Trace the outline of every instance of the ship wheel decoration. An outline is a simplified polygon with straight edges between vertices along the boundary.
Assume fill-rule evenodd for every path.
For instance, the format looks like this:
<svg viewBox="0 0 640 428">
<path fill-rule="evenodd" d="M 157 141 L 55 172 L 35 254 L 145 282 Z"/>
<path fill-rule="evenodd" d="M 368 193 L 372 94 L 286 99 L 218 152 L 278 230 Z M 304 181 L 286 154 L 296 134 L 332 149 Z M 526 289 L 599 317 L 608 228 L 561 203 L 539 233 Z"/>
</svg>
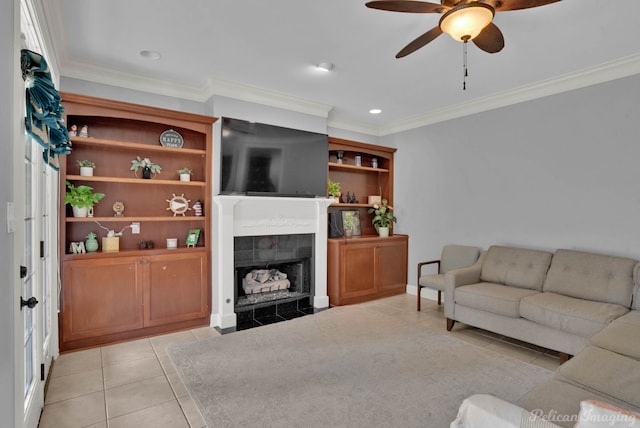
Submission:
<svg viewBox="0 0 640 428">
<path fill-rule="evenodd" d="M 183 194 L 179 196 L 173 195 L 172 199 L 166 200 L 169 204 L 169 207 L 165 209 L 172 211 L 174 216 L 180 214 L 184 216 L 187 211 L 192 209 L 189 206 L 190 200 L 186 199 Z"/>
</svg>

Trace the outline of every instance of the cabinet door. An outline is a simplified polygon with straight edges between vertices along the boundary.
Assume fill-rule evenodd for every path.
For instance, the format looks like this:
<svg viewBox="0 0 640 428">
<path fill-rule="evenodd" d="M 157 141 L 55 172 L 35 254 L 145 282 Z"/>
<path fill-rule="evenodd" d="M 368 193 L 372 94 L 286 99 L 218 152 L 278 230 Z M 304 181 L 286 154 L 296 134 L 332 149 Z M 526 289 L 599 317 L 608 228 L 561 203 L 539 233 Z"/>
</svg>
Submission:
<svg viewBox="0 0 640 428">
<path fill-rule="evenodd" d="M 368 245 L 344 245 L 342 255 L 341 268 L 340 297 L 346 299 L 363 296 L 376 293 L 376 286 L 374 270 L 374 257 L 375 247 Z"/>
<path fill-rule="evenodd" d="M 375 248 L 375 276 L 378 290 L 382 291 L 400 288 L 403 289 L 406 287 L 407 279 L 407 246 L 406 241 L 399 241 L 389 245 L 382 245 Z"/>
<path fill-rule="evenodd" d="M 159 325 L 209 316 L 209 306 L 208 302 L 206 253 L 201 253 L 152 256 L 145 259 L 144 270 L 144 287 L 145 291 L 144 306 L 144 327 Z"/>
<path fill-rule="evenodd" d="M 63 292 L 63 342 L 99 336 L 141 328 L 143 324 L 142 315 L 142 292 L 138 259 L 131 257 L 108 259 L 65 262 Z"/>
</svg>

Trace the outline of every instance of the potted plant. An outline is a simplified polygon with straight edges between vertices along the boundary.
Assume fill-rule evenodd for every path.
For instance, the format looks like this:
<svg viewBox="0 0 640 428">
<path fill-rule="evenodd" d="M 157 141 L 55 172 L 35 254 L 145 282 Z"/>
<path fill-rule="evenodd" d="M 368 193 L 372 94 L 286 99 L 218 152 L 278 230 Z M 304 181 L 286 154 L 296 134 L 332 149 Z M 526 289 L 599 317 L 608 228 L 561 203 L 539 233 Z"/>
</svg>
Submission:
<svg viewBox="0 0 640 428">
<path fill-rule="evenodd" d="M 80 175 L 83 176 L 94 176 L 93 171 L 95 167 L 95 163 L 89 160 L 77 160 L 77 165 L 80 169 Z"/>
<path fill-rule="evenodd" d="M 353 233 L 354 225 L 354 220 L 353 216 L 349 215 L 350 216 L 344 216 L 343 218 L 343 222 L 344 236 L 347 237 L 352 237 Z"/>
<path fill-rule="evenodd" d="M 184 167 L 186 168 L 181 168 L 177 170 L 177 174 L 178 173 L 180 177 L 180 181 L 186 181 L 186 182 L 190 181 L 190 178 L 192 174 L 192 169 L 188 168 Z"/>
<path fill-rule="evenodd" d="M 327 190 L 329 197 L 331 197 L 335 199 L 335 200 L 337 204 L 340 200 L 341 192 L 341 188 L 340 183 L 336 182 L 334 182 L 330 179 L 329 178 L 327 186 Z"/>
<path fill-rule="evenodd" d="M 397 222 L 397 219 L 392 212 L 393 207 L 388 205 L 388 201 L 386 199 L 382 199 L 382 201 L 373 205 L 373 207 L 368 210 L 369 213 L 373 213 L 374 215 L 372 222 L 374 226 L 380 237 L 389 237 L 389 229 L 392 228 L 394 222 Z"/>
<path fill-rule="evenodd" d="M 142 179 L 150 179 L 152 176 L 152 174 L 159 174 L 162 168 L 158 165 L 154 163 L 148 158 L 141 159 L 138 155 L 136 159 L 132 160 L 130 170 L 133 170 L 137 178 L 137 170 L 142 167 Z"/>
<path fill-rule="evenodd" d="M 64 203 L 72 206 L 74 217 L 83 217 L 92 216 L 93 208 L 94 204 L 98 203 L 105 195 L 102 193 L 93 193 L 93 188 L 85 185 L 76 186 L 67 181 L 66 180 L 67 191 L 64 198 Z"/>
</svg>

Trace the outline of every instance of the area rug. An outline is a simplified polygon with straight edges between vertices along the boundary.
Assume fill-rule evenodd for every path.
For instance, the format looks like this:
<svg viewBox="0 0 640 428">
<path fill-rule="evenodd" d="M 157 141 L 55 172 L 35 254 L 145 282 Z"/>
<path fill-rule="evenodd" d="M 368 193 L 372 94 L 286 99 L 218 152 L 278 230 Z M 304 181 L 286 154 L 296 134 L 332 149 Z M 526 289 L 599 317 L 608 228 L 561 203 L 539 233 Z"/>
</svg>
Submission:
<svg viewBox="0 0 640 428">
<path fill-rule="evenodd" d="M 433 333 L 395 317 L 383 314 L 363 305 L 332 308 L 313 315 L 170 348 L 168 354 L 209 427 L 448 427 L 463 399 L 477 393 L 491 394 L 514 403 L 535 385 L 551 377 L 551 371 L 478 347 L 443 334 Z"/>
</svg>

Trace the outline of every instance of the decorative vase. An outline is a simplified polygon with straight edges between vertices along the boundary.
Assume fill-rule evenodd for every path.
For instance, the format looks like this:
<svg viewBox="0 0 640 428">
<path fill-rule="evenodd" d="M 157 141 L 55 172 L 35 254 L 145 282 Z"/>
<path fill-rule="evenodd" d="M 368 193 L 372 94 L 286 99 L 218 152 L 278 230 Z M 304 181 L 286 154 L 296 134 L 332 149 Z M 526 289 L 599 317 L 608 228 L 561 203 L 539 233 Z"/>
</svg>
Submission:
<svg viewBox="0 0 640 428">
<path fill-rule="evenodd" d="M 94 168 L 90 167 L 80 167 L 80 176 L 93 176 Z"/>
<path fill-rule="evenodd" d="M 180 174 L 180 181 L 187 182 L 191 181 L 190 180 L 191 175 L 187 173 L 183 174 Z"/>
<path fill-rule="evenodd" d="M 352 237 L 353 233 L 354 232 L 350 229 L 345 229 L 344 232 L 344 236 L 348 238 L 351 237 Z"/>
<path fill-rule="evenodd" d="M 388 237 L 389 235 L 389 228 L 387 227 L 379 227 L 378 229 L 379 237 L 384 238 Z"/>
<path fill-rule="evenodd" d="M 152 175 L 151 168 L 149 167 L 144 167 L 142 171 L 142 178 L 145 179 L 151 179 L 151 173 Z"/>
<path fill-rule="evenodd" d="M 85 242 L 85 248 L 87 252 L 95 252 L 98 250 L 99 244 L 95 237 L 88 237 Z"/>
<path fill-rule="evenodd" d="M 73 214 L 74 217 L 87 217 L 88 215 L 88 209 L 89 208 L 85 207 L 72 206 Z"/>
</svg>

